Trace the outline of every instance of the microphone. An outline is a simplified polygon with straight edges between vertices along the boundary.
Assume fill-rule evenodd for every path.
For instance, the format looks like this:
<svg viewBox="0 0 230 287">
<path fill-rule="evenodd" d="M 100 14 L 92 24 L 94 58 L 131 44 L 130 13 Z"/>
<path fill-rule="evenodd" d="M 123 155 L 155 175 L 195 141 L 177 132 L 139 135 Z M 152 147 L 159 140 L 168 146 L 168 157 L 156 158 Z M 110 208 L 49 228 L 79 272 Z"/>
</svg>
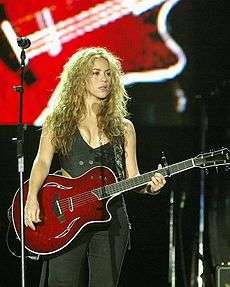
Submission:
<svg viewBox="0 0 230 287">
<path fill-rule="evenodd" d="M 23 49 L 27 49 L 29 46 L 30 48 L 31 42 L 28 38 L 24 37 L 19 37 L 21 38 L 17 38 L 17 42 L 18 46 L 22 48 Z"/>
</svg>

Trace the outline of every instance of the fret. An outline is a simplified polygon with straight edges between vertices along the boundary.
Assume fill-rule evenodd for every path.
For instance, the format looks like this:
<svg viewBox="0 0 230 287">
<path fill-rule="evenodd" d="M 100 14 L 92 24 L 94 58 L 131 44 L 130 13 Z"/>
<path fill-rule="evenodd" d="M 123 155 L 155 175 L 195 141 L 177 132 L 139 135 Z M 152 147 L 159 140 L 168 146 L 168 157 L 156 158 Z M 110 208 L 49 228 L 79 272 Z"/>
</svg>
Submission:
<svg viewBox="0 0 230 287">
<path fill-rule="evenodd" d="M 165 178 L 183 171 L 197 167 L 204 168 L 207 164 L 207 167 L 222 165 L 229 165 L 229 160 L 230 158 L 228 149 L 222 149 L 213 153 L 207 153 L 203 155 L 200 155 L 195 158 L 188 159 L 178 163 L 167 166 L 163 168 L 148 172 L 143 174 L 104 186 L 91 191 L 93 193 L 100 199 L 104 199 L 115 195 L 115 196 L 126 191 L 131 190 L 144 185 L 149 182 L 156 172 L 161 173 Z M 47 184 L 52 185 L 52 182 Z"/>
<path fill-rule="evenodd" d="M 138 176 L 127 179 L 114 183 L 108 185 L 97 189 L 94 191 L 98 197 L 98 198 L 102 199 L 107 198 L 113 195 L 117 195 L 123 192 L 140 187 L 144 185 L 151 180 L 151 178 L 156 172 L 161 173 L 165 178 L 183 171 L 197 167 L 203 168 L 208 161 L 208 167 L 215 165 L 215 166 L 220 165 L 227 165 L 229 161 L 229 151 L 226 149 L 222 149 L 224 150 L 217 151 L 216 154 L 212 153 L 212 154 L 207 153 L 205 156 L 207 158 L 204 162 L 204 156 L 197 156 L 196 158 L 192 158 L 178 163 L 167 166 L 163 168 L 148 172 Z M 222 157 L 225 157 L 224 161 L 223 161 Z M 216 158 L 214 158 L 214 154 Z M 218 160 L 218 165 L 217 163 Z"/>
<path fill-rule="evenodd" d="M 108 193 L 107 189 L 109 186 L 106 187 L 106 186 L 98 188 L 94 190 L 93 189 L 93 193 L 95 193 L 98 198 L 101 199 L 108 197 L 109 194 Z"/>
<path fill-rule="evenodd" d="M 193 159 L 189 159 L 178 163 L 170 165 L 161 169 L 156 170 L 145 173 L 141 175 L 120 181 L 97 189 L 93 191 L 98 197 L 98 198 L 103 199 L 109 197 L 113 195 L 117 195 L 128 190 L 134 189 L 142 186 L 149 182 L 156 172 L 160 173 L 165 177 L 167 177 L 178 173 L 185 170 L 190 169 L 194 167 L 194 164 Z"/>
</svg>

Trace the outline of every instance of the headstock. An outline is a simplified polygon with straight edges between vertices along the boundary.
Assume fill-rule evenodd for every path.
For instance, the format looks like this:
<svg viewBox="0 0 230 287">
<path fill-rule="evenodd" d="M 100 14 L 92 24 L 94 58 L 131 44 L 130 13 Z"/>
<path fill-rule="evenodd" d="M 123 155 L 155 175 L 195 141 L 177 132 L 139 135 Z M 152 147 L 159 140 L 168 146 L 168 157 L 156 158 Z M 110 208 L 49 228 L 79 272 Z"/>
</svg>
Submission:
<svg viewBox="0 0 230 287">
<path fill-rule="evenodd" d="M 210 152 L 204 153 L 199 155 L 194 158 L 194 162 L 195 166 L 202 168 L 215 167 L 223 165 L 226 166 L 226 165 L 230 165 L 230 151 L 226 148 L 222 148 L 222 149 Z"/>
</svg>

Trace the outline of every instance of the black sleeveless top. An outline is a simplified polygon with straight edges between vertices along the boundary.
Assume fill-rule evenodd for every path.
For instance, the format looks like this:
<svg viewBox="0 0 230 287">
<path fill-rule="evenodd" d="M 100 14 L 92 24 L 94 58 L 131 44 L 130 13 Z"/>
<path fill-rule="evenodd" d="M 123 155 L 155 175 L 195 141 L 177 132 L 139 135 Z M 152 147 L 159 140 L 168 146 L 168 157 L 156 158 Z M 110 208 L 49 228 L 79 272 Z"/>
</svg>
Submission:
<svg viewBox="0 0 230 287">
<path fill-rule="evenodd" d="M 105 166 L 111 169 L 114 173 L 119 181 L 118 173 L 122 178 L 124 177 L 119 170 L 123 169 L 122 165 L 115 154 L 116 153 L 113 145 L 110 143 L 105 144 L 97 148 L 93 148 L 84 140 L 79 131 L 75 138 L 70 151 L 67 156 L 59 156 L 61 167 L 72 177 L 77 177 L 83 174 L 93 167 L 100 166 Z M 109 208 L 112 215 L 112 219 L 109 223 L 113 222 L 115 224 L 111 224 L 109 228 L 112 233 L 116 233 L 115 225 L 126 229 L 125 236 L 129 234 L 130 224 L 123 195 L 121 194 L 114 198 L 110 203 Z M 119 167 L 115 165 L 117 160 L 119 166 Z"/>
<path fill-rule="evenodd" d="M 115 161 L 114 149 L 111 143 L 107 143 L 103 145 L 96 148 L 92 148 L 83 138 L 79 131 L 74 141 L 71 149 L 67 156 L 59 156 L 61 166 L 64 170 L 68 172 L 71 177 L 75 177 L 79 176 L 83 174 L 90 169 L 96 166 L 105 166 L 111 169 L 115 174 L 117 178 L 118 176 Z"/>
<path fill-rule="evenodd" d="M 98 166 L 105 166 L 111 169 L 114 173 L 118 180 L 119 180 L 118 172 L 118 168 L 116 166 L 114 147 L 111 143 L 107 143 L 96 148 L 92 148 L 83 138 L 80 132 L 78 131 L 73 143 L 70 151 L 67 156 L 59 155 L 60 164 L 63 169 L 72 177 L 76 177 L 80 176 L 92 168 Z M 111 213 L 116 212 L 117 208 L 125 209 L 126 214 L 126 209 L 123 195 L 117 195 L 110 204 L 110 209 Z"/>
</svg>

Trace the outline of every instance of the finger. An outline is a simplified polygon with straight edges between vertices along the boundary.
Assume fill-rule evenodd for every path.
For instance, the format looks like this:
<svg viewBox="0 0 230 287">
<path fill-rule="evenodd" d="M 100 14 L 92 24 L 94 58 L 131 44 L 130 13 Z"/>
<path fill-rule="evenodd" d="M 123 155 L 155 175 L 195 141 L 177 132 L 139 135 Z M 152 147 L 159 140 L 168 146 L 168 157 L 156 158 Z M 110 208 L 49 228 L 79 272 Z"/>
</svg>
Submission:
<svg viewBox="0 0 230 287">
<path fill-rule="evenodd" d="M 153 178 L 152 176 L 152 181 L 156 184 L 163 184 L 163 180 L 162 176 L 158 173 L 157 172 L 154 176 Z"/>
<path fill-rule="evenodd" d="M 35 226 L 32 220 L 29 220 L 28 225 L 32 230 L 35 230 Z"/>
<path fill-rule="evenodd" d="M 162 164 L 158 164 L 158 169 L 162 169 Z"/>
<path fill-rule="evenodd" d="M 41 210 L 37 209 L 35 215 L 35 219 L 37 223 L 40 222 L 41 222 L 40 215 L 40 211 Z"/>
<path fill-rule="evenodd" d="M 158 190 L 162 187 L 160 185 L 156 185 L 152 182 L 151 181 L 149 192 L 153 194 L 157 194 L 155 193 L 159 191 Z"/>
<path fill-rule="evenodd" d="M 161 173 L 157 172 L 153 175 L 161 178 L 165 178 L 164 177 Z"/>
<path fill-rule="evenodd" d="M 159 173 L 155 173 L 155 175 L 154 175 L 157 180 L 161 183 L 165 183 L 166 182 L 164 176 L 163 175 Z"/>
<path fill-rule="evenodd" d="M 153 183 L 152 181 L 151 186 L 151 191 L 155 191 L 159 189 L 159 183 Z"/>
<path fill-rule="evenodd" d="M 31 229 L 35 230 L 35 225 L 33 224 L 33 220 L 30 218 L 26 217 L 25 220 L 25 225 L 26 227 L 30 227 Z"/>
<path fill-rule="evenodd" d="M 150 182 L 150 184 L 153 188 L 153 183 L 156 187 L 159 183 L 159 182 L 156 176 L 155 176 L 151 178 L 152 182 Z"/>
<path fill-rule="evenodd" d="M 145 191 L 147 193 L 151 192 L 151 187 L 152 189 L 151 184 L 151 182 L 150 182 L 148 183 L 147 183 Z"/>
</svg>

